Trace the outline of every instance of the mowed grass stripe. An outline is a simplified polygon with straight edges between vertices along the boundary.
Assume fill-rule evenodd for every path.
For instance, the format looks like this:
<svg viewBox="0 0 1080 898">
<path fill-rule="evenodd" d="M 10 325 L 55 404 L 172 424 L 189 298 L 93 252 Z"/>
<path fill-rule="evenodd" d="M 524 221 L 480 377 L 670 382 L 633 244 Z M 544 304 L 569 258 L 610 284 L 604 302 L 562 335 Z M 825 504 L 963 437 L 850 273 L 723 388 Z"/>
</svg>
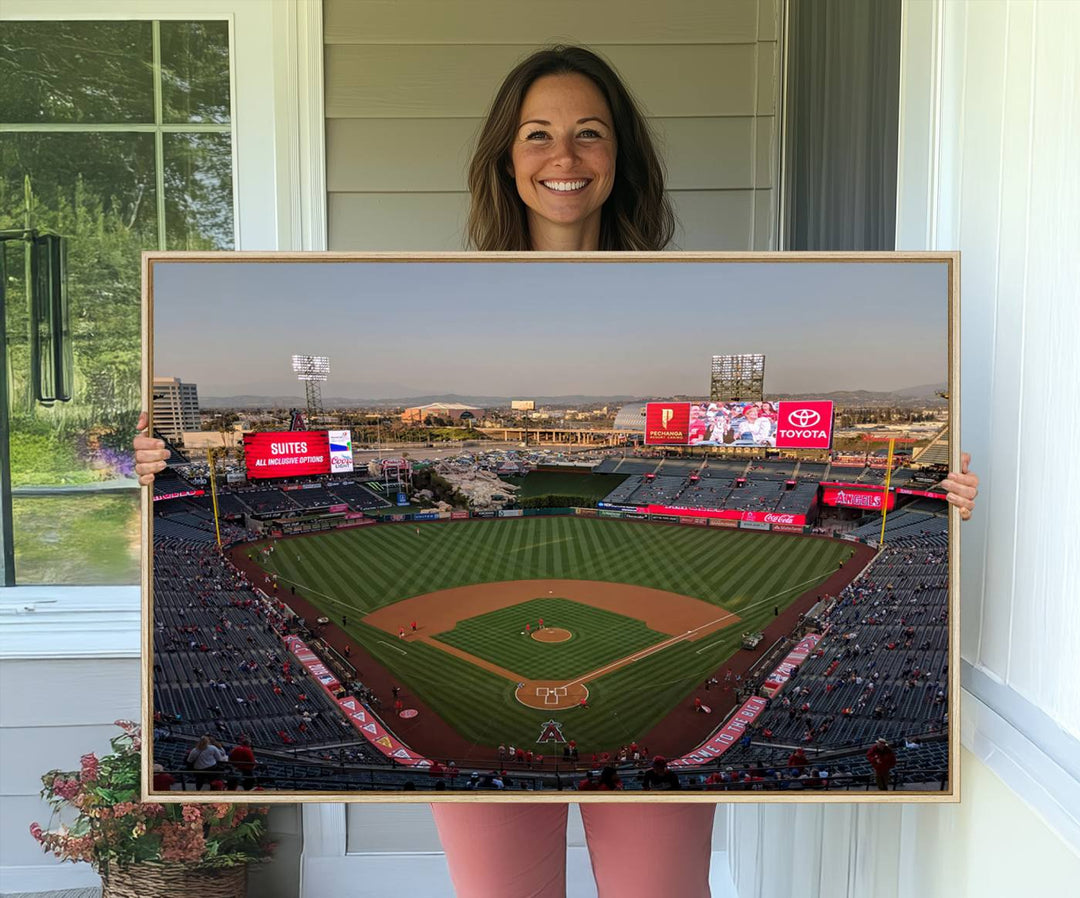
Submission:
<svg viewBox="0 0 1080 898">
<path fill-rule="evenodd" d="M 473 529 L 468 532 L 463 530 L 449 533 L 442 541 L 444 548 L 437 556 L 433 553 L 433 560 L 444 568 L 452 581 L 459 582 L 466 580 L 474 569 L 485 571 L 492 567 L 495 560 L 491 548 L 491 537 L 494 531 L 485 532 L 481 529 Z M 448 526 L 454 531 L 454 525 L 441 525 L 442 528 Z M 440 533 L 434 536 L 444 536 Z"/>
<path fill-rule="evenodd" d="M 363 587 L 367 578 L 358 582 L 355 568 L 342 553 L 336 551 L 330 543 L 315 546 L 312 552 L 304 555 L 300 564 L 303 577 L 318 579 L 326 585 L 325 591 L 343 601 L 356 598 L 364 608 L 371 608 L 371 603 Z M 306 558 L 308 563 L 304 564 Z"/>
</svg>

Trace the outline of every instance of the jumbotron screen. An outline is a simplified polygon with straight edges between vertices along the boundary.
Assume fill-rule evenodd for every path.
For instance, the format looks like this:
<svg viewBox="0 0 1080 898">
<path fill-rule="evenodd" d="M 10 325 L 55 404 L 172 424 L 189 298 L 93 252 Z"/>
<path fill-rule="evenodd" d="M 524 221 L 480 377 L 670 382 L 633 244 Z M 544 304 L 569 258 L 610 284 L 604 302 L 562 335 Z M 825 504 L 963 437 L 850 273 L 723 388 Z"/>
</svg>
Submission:
<svg viewBox="0 0 1080 898">
<path fill-rule="evenodd" d="M 722 446 L 818 449 L 830 449 L 832 440 L 833 402 L 824 400 L 813 401 L 699 402 L 647 403 L 645 445 L 672 446 Z"/>
<path fill-rule="evenodd" d="M 244 446 L 248 479 L 291 477 L 327 474 L 331 471 L 328 431 L 283 431 L 244 434 Z"/>
</svg>

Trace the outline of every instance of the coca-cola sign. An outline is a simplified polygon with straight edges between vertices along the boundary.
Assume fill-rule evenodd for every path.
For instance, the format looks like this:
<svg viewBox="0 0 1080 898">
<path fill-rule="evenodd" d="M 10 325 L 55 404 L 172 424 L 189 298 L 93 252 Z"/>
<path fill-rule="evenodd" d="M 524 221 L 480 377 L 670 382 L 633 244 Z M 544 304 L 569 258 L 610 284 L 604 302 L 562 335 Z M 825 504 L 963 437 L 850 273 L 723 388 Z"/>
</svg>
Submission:
<svg viewBox="0 0 1080 898">
<path fill-rule="evenodd" d="M 776 448 L 793 448 L 826 449 L 831 447 L 833 416 L 833 402 L 824 400 L 806 401 L 780 401 L 776 439 Z"/>
<path fill-rule="evenodd" d="M 790 525 L 795 523 L 796 516 L 792 514 L 774 513 L 766 513 L 764 516 L 764 521 L 768 523 L 779 524 L 786 524 Z"/>
<path fill-rule="evenodd" d="M 790 525 L 805 525 L 806 515 L 774 512 L 752 511 L 742 511 L 734 509 L 721 509 L 658 505 L 637 506 L 637 512 L 652 515 L 677 515 L 681 517 L 695 517 L 765 523 L 778 523 Z"/>
</svg>

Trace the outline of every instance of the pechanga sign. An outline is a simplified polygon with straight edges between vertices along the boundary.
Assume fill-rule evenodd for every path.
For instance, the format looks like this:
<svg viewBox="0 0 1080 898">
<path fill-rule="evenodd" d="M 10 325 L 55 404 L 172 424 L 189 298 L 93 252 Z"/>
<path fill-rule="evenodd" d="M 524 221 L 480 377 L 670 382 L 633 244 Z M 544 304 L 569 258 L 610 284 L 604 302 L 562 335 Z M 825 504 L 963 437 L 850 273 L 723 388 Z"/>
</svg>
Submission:
<svg viewBox="0 0 1080 898">
<path fill-rule="evenodd" d="M 646 427 L 645 442 L 649 445 L 687 445 L 689 440 L 690 402 L 673 402 L 671 403 L 648 403 L 646 413 Z"/>
<path fill-rule="evenodd" d="M 326 474 L 330 471 L 328 435 L 326 431 L 252 432 L 244 435 L 244 445 L 247 475 L 251 479 L 308 476 Z"/>
</svg>

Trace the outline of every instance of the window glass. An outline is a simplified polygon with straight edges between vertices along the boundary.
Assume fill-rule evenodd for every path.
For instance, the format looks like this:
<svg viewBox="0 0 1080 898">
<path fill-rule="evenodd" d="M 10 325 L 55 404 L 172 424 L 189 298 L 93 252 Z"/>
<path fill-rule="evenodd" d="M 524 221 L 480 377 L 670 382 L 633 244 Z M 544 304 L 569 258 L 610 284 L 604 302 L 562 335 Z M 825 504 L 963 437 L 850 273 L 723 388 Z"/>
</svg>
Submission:
<svg viewBox="0 0 1080 898">
<path fill-rule="evenodd" d="M 207 22 L 162 22 L 160 26 L 162 83 L 163 121 L 167 123 L 228 123 L 230 119 L 230 93 L 228 23 L 224 21 Z"/>
<path fill-rule="evenodd" d="M 28 22 L 5 21 L 0 29 L 0 123 L 154 123 L 154 108 L 151 23 L 114 21 Z"/>
<path fill-rule="evenodd" d="M 50 584 L 95 585 L 138 584 L 140 571 L 140 541 L 138 492 L 103 494 L 85 493 L 13 499 L 13 513 L 16 536 L 15 551 L 16 570 L 20 584 Z"/>
<path fill-rule="evenodd" d="M 234 246 L 232 140 L 229 118 L 229 52 L 227 23 L 154 22 L 5 22 L 0 42 L 0 121 L 0 231 L 31 229 L 65 236 L 74 380 L 73 400 L 45 406 L 34 400 L 30 372 L 30 327 L 23 240 L 9 239 L 1 244 L 6 266 L 3 326 L 6 336 L 16 577 L 18 583 L 138 583 L 138 501 L 130 448 L 140 404 L 141 336 L 140 253 L 158 249 L 230 249 Z M 155 41 L 162 64 L 160 91 L 178 125 L 155 118 Z"/>
<path fill-rule="evenodd" d="M 166 242 L 168 250 L 222 250 L 233 246 L 232 160 L 231 140 L 229 134 L 209 133 L 166 133 L 164 138 Z"/>
</svg>

